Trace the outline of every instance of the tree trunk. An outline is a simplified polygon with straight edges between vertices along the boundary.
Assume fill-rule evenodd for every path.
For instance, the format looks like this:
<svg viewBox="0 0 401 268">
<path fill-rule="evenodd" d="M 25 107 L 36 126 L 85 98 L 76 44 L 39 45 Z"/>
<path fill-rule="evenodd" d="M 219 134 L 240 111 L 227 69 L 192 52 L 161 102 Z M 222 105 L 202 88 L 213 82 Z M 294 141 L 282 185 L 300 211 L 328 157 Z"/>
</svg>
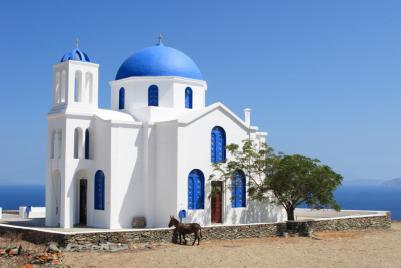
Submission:
<svg viewBox="0 0 401 268">
<path fill-rule="evenodd" d="M 292 206 L 290 207 L 287 209 L 286 209 L 288 221 L 293 221 L 295 220 L 295 216 L 294 214 L 295 208 Z"/>
</svg>

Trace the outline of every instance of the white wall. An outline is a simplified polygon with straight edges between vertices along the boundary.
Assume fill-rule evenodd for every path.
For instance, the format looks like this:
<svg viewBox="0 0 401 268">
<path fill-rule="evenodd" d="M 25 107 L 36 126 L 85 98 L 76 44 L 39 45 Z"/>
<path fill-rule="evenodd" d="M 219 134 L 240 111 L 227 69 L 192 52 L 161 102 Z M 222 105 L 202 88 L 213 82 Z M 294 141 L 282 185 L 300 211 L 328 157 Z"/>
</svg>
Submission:
<svg viewBox="0 0 401 268">
<path fill-rule="evenodd" d="M 179 133 L 178 174 L 178 185 L 177 185 L 179 196 L 176 215 L 180 209 L 187 209 L 188 215 L 186 222 L 197 222 L 203 225 L 211 225 L 211 211 L 209 195 L 211 190 L 211 185 L 209 177 L 212 173 L 210 150 L 211 131 L 214 126 L 219 126 L 225 129 L 227 145 L 232 143 L 241 144 L 243 140 L 248 137 L 248 130 L 231 118 L 229 114 L 222 109 L 219 109 L 212 112 L 188 125 L 180 127 Z M 282 220 L 284 215 L 282 207 L 260 205 L 256 202 L 251 202 L 248 198 L 247 193 L 247 208 L 231 208 L 231 193 L 228 183 L 223 194 L 224 199 L 223 204 L 223 224 L 231 224 L 261 222 L 273 222 Z M 205 179 L 205 209 L 199 210 L 188 210 L 187 189 L 188 176 L 192 169 L 199 169 L 204 173 Z"/>
<path fill-rule="evenodd" d="M 131 228 L 133 217 L 144 216 L 144 178 L 142 175 L 143 156 L 142 135 L 143 130 L 141 125 L 118 125 L 112 126 L 111 137 L 111 209 L 110 220 L 111 218 L 110 228 Z"/>
<path fill-rule="evenodd" d="M 153 227 L 166 227 L 169 221 L 169 216 L 176 214 L 177 206 L 177 171 L 178 165 L 177 161 L 178 159 L 177 154 L 178 142 L 177 123 L 170 123 L 158 124 L 154 127 L 155 135 L 152 151 L 153 160 L 156 165 L 150 167 L 154 193 L 154 200 L 153 209 L 155 214 L 154 217 Z"/>
<path fill-rule="evenodd" d="M 110 82 L 111 88 L 111 109 L 115 110 L 119 110 L 119 91 L 122 86 L 125 90 L 125 111 L 133 115 L 139 121 L 155 121 L 170 120 L 176 118 L 178 114 L 188 111 L 205 108 L 205 93 L 207 86 L 205 81 L 178 77 L 132 77 L 126 79 L 118 80 Z M 157 85 L 159 89 L 159 105 L 157 108 L 153 107 L 148 107 L 148 87 L 152 85 Z M 193 94 L 193 109 L 185 109 L 185 91 L 186 87 L 191 87 Z"/>
</svg>

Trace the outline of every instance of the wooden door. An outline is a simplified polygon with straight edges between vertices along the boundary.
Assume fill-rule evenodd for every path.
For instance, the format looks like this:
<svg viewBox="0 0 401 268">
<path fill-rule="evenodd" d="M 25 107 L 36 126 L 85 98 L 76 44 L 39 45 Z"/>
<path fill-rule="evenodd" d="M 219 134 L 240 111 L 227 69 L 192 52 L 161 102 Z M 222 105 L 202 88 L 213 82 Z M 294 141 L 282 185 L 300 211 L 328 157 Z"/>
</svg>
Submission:
<svg viewBox="0 0 401 268">
<path fill-rule="evenodd" d="M 87 221 L 87 180 L 85 179 L 81 179 L 80 182 L 80 195 L 79 204 L 80 209 L 79 218 L 79 224 L 86 225 Z"/>
<path fill-rule="evenodd" d="M 211 209 L 211 222 L 214 223 L 222 223 L 222 214 L 223 194 L 223 185 L 221 181 L 213 181 L 212 184 L 212 188 Z"/>
</svg>

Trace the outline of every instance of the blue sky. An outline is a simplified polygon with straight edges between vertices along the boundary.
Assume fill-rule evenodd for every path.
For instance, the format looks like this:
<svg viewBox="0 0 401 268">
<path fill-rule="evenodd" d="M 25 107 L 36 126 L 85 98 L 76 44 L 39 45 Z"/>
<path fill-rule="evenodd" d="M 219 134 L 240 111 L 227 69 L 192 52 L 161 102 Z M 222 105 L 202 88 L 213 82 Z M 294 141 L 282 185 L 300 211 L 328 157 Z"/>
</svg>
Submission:
<svg viewBox="0 0 401 268">
<path fill-rule="evenodd" d="M 2 129 L 0 133 L 1 163 L 0 184 L 44 184 L 46 148 L 46 113 L 51 109 L 52 65 L 58 62 L 64 53 L 75 47 L 75 37 L 81 38 L 80 46 L 95 62 L 100 64 L 99 101 L 101 107 L 108 108 L 110 92 L 108 81 L 113 80 L 120 64 L 133 52 L 156 43 L 158 34 L 163 32 L 165 44 L 181 50 L 192 57 L 199 67 L 208 83 L 207 104 L 222 101 L 242 118 L 244 107 L 252 107 L 252 122 L 269 133 L 269 143 L 277 150 L 289 153 L 299 153 L 318 158 L 331 166 L 349 180 L 401 177 L 401 1 L 354 1 L 348 0 L 326 1 L 113 1 L 5 1 L 0 4 L 0 49 L 1 53 L 0 76 L 0 116 Z"/>
</svg>

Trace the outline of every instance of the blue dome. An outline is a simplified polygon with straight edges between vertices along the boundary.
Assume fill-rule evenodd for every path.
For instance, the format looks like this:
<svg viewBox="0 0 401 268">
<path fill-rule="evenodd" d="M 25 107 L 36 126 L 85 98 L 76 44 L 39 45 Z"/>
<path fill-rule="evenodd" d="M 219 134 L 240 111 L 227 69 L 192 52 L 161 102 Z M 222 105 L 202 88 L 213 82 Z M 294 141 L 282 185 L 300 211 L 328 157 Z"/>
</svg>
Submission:
<svg viewBox="0 0 401 268">
<path fill-rule="evenodd" d="M 192 59 L 182 52 L 173 48 L 165 46 L 162 44 L 157 44 L 157 45 L 145 48 L 130 56 L 123 62 L 118 71 L 116 76 L 116 80 L 122 79 L 135 76 L 177 76 L 201 80 L 204 80 L 199 69 Z"/>
<path fill-rule="evenodd" d="M 78 48 L 74 48 L 71 52 L 66 53 L 61 59 L 60 62 L 62 62 L 70 60 L 81 61 L 86 62 L 90 62 L 90 60 L 86 53 L 85 53 Z"/>
</svg>

